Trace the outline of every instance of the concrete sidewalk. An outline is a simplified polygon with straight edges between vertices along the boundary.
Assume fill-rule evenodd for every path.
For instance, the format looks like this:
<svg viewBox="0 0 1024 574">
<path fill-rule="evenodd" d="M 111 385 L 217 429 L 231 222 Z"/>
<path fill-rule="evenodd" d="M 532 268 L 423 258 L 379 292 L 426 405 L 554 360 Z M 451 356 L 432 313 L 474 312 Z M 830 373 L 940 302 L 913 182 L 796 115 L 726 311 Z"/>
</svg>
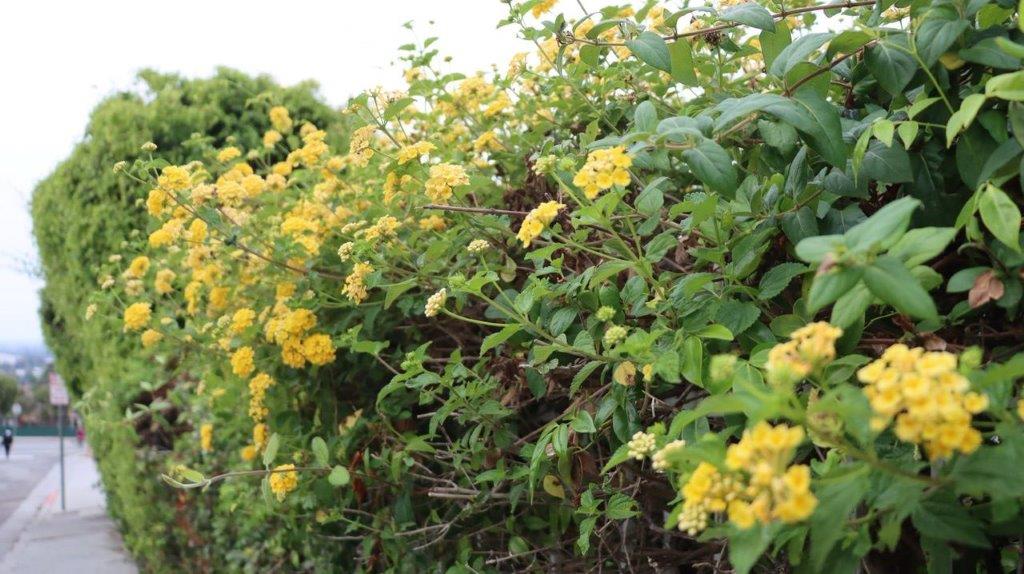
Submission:
<svg viewBox="0 0 1024 574">
<path fill-rule="evenodd" d="M 105 510 L 105 501 L 95 463 L 86 452 L 68 448 L 66 456 L 66 512 L 60 510 L 59 464 L 55 465 L 0 528 L 0 574 L 38 572 L 49 574 L 134 574 L 138 571 L 125 551 L 118 532 Z"/>
</svg>

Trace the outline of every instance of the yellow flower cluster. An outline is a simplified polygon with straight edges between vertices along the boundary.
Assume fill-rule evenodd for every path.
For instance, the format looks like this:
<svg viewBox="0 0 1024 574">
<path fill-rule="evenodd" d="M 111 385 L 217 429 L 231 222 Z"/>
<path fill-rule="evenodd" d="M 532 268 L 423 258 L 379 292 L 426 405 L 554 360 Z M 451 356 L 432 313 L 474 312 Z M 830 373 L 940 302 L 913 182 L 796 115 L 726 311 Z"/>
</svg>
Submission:
<svg viewBox="0 0 1024 574">
<path fill-rule="evenodd" d="M 489 249 L 491 245 L 489 241 L 482 239 L 475 239 L 469 243 L 466 249 L 468 253 L 476 254 L 481 253 Z"/>
<path fill-rule="evenodd" d="M 670 466 L 669 457 L 682 450 L 686 445 L 686 440 L 678 439 L 670 442 L 656 452 L 652 457 L 652 468 L 659 472 L 665 472 Z"/>
<path fill-rule="evenodd" d="M 275 130 L 282 132 L 287 132 L 291 130 L 293 123 L 289 113 L 288 109 L 283 106 L 274 106 L 269 111 L 269 118 Z"/>
<path fill-rule="evenodd" d="M 523 221 L 516 237 L 522 242 L 524 247 L 529 247 L 532 241 L 538 237 L 543 231 L 555 218 L 560 210 L 566 207 L 564 204 L 553 201 L 549 201 L 541 204 L 529 212 Z"/>
<path fill-rule="evenodd" d="M 551 10 L 554 7 L 558 0 L 540 0 L 531 8 L 531 12 L 534 17 L 539 17 Z"/>
<path fill-rule="evenodd" d="M 235 351 L 230 358 L 230 362 L 233 373 L 241 377 L 246 377 L 252 373 L 254 369 L 254 352 L 252 348 L 248 346 L 244 346 Z"/>
<path fill-rule="evenodd" d="M 311 364 L 321 366 L 334 361 L 335 357 L 335 349 L 331 338 L 325 334 L 313 334 L 306 338 L 302 344 L 302 351 L 304 356 Z"/>
<path fill-rule="evenodd" d="M 374 241 L 380 239 L 388 239 L 394 237 L 397 230 L 401 225 L 398 219 L 389 215 L 380 217 L 375 224 L 365 229 L 362 234 L 364 239 L 370 241 Z"/>
<path fill-rule="evenodd" d="M 241 156 L 241 152 L 238 147 L 233 146 L 229 146 L 219 151 L 217 155 L 217 162 L 225 163 L 235 159 Z"/>
<path fill-rule="evenodd" d="M 163 334 L 154 329 L 148 329 L 139 337 L 144 348 L 148 348 L 154 345 L 163 339 Z"/>
<path fill-rule="evenodd" d="M 436 148 L 432 143 L 423 141 L 403 147 L 399 149 L 396 156 L 399 166 L 411 161 L 418 160 L 423 156 L 428 154 Z"/>
<path fill-rule="evenodd" d="M 167 191 L 178 191 L 186 189 L 190 186 L 190 174 L 185 168 L 178 166 L 166 166 L 161 170 L 161 174 L 157 180 L 159 187 Z"/>
<path fill-rule="evenodd" d="M 138 256 L 133 259 L 125 273 L 126 277 L 139 278 L 145 276 L 150 266 L 150 261 L 148 257 L 144 256 Z"/>
<path fill-rule="evenodd" d="M 967 454 L 976 450 L 982 442 L 981 432 L 971 427 L 972 417 L 988 408 L 988 396 L 969 391 L 970 383 L 957 369 L 957 356 L 946 352 L 927 352 L 921 348 L 909 348 L 901 343 L 888 348 L 879 359 L 860 369 L 857 374 L 860 381 L 866 385 L 863 391 L 876 415 L 871 422 L 872 429 L 878 431 L 885 429 L 895 420 L 894 432 L 900 440 L 922 445 L 930 459 L 948 458 L 956 451 Z"/>
<path fill-rule="evenodd" d="M 365 167 L 373 156 L 374 152 L 371 146 L 371 140 L 377 128 L 375 125 L 368 125 L 355 130 L 350 138 L 349 157 L 352 164 L 359 167 Z"/>
<path fill-rule="evenodd" d="M 625 153 L 624 146 L 617 146 L 612 148 L 596 150 L 590 153 L 585 164 L 574 176 L 573 183 L 584 190 L 584 193 L 588 199 L 594 199 L 601 191 L 609 189 L 615 185 L 624 186 L 630 184 L 630 176 L 628 169 L 632 164 L 632 157 Z"/>
<path fill-rule="evenodd" d="M 352 302 L 358 304 L 367 298 L 368 294 L 365 284 L 365 279 L 367 275 L 373 273 L 374 269 L 370 264 L 363 262 L 359 262 L 354 265 L 353 270 L 345 279 L 345 286 L 343 292 Z"/>
<path fill-rule="evenodd" d="M 653 434 L 638 431 L 632 436 L 631 440 L 627 443 L 628 455 L 635 460 L 641 460 L 653 453 L 656 447 L 656 440 Z"/>
<path fill-rule="evenodd" d="M 447 298 L 447 293 L 445 288 L 442 288 L 430 296 L 425 306 L 425 316 L 430 317 L 435 317 L 444 306 Z"/>
<path fill-rule="evenodd" d="M 265 419 L 269 412 L 265 405 L 265 396 L 268 389 L 275 384 L 275 380 L 265 373 L 259 373 L 250 380 L 249 385 L 250 394 L 249 415 L 254 422 L 260 422 Z"/>
<path fill-rule="evenodd" d="M 230 327 L 231 334 L 241 334 L 252 325 L 256 317 L 256 313 L 252 309 L 246 308 L 241 308 L 234 313 Z"/>
<path fill-rule="evenodd" d="M 816 322 L 804 326 L 791 333 L 790 341 L 776 345 L 769 353 L 767 364 L 767 376 L 770 383 L 779 386 L 788 386 L 816 372 L 835 358 L 835 343 L 842 334 L 842 330 L 825 322 Z"/>
<path fill-rule="evenodd" d="M 211 452 L 213 449 L 213 432 L 214 428 L 212 423 L 203 423 L 200 427 L 200 444 L 202 452 Z"/>
<path fill-rule="evenodd" d="M 453 196 L 453 187 L 468 185 L 469 180 L 464 168 L 460 166 L 446 163 L 431 166 L 429 173 L 429 178 L 425 184 L 426 194 L 433 203 L 444 204 Z"/>
<path fill-rule="evenodd" d="M 799 522 L 809 517 L 817 506 L 817 499 L 810 490 L 810 469 L 805 465 L 790 465 L 796 449 L 804 438 L 803 428 L 783 425 L 772 426 L 763 421 L 746 431 L 739 442 L 727 449 L 724 472 L 706 462 L 702 462 L 682 487 L 684 504 L 678 527 L 692 535 L 706 528 L 711 514 L 725 511 L 732 522 L 741 528 L 748 528 L 757 522 L 767 524 L 776 520 L 786 523 Z"/>
<path fill-rule="evenodd" d="M 276 496 L 279 501 L 283 501 L 287 494 L 297 488 L 298 482 L 298 475 L 293 464 L 286 464 L 275 467 L 269 477 L 269 485 L 271 490 Z"/>
<path fill-rule="evenodd" d="M 162 269 L 158 271 L 154 280 L 154 288 L 159 294 L 164 295 L 168 294 L 174 291 L 172 283 L 177 276 L 175 272 L 169 269 Z"/>
<path fill-rule="evenodd" d="M 126 308 L 123 317 L 124 327 L 125 331 L 136 331 L 141 329 L 147 325 L 151 318 L 152 311 L 150 303 L 142 302 L 131 304 Z"/>
</svg>

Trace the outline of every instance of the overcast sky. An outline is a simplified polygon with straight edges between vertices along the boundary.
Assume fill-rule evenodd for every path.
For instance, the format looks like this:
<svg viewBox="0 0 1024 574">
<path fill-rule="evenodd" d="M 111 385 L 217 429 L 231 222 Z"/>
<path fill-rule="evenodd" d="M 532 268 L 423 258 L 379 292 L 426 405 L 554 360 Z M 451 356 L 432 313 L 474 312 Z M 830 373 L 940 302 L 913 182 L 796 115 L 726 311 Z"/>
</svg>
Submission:
<svg viewBox="0 0 1024 574">
<path fill-rule="evenodd" d="M 399 45 L 436 34 L 440 51 L 453 56 L 452 69 L 469 73 L 496 63 L 503 67 L 513 53 L 530 48 L 511 28 L 495 29 L 506 10 L 500 0 L 252 1 L 222 0 L 155 2 L 97 0 L 93 2 L 32 0 L 0 3 L 0 62 L 4 80 L 0 93 L 0 312 L 0 346 L 42 341 L 37 312 L 40 281 L 25 270 L 36 262 L 28 206 L 32 189 L 81 140 L 90 110 L 107 95 L 136 87 L 135 72 L 148 67 L 193 77 L 209 75 L 222 64 L 251 73 L 267 73 L 286 85 L 312 78 L 320 83 L 322 96 L 332 105 L 341 105 L 349 96 L 371 86 L 397 87 L 402 73 L 394 63 Z M 415 22 L 414 33 L 401 27 L 407 21 Z"/>
</svg>

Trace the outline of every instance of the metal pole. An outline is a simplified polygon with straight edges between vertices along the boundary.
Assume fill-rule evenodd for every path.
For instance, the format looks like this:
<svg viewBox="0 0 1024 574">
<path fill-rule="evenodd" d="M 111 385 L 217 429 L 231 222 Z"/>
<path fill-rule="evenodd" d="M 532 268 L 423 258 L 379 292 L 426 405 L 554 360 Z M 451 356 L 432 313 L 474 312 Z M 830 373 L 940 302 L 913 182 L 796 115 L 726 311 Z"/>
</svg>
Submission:
<svg viewBox="0 0 1024 574">
<path fill-rule="evenodd" d="M 58 431 L 60 446 L 60 477 L 61 499 L 61 510 L 66 511 L 65 494 L 65 473 L 64 450 L 64 433 L 63 422 L 64 406 L 58 406 Z"/>
</svg>

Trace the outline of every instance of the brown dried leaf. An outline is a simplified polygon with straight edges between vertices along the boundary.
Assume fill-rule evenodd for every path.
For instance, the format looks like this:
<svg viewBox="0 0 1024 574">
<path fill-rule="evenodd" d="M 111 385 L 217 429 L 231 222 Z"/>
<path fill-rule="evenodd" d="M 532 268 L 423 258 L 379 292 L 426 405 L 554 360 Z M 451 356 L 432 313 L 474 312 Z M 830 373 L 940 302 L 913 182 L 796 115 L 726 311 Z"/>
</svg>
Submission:
<svg viewBox="0 0 1024 574">
<path fill-rule="evenodd" d="M 988 270 L 977 277 L 969 293 L 968 298 L 969 305 L 972 309 L 977 308 L 991 301 L 1000 299 L 1005 294 L 1005 288 L 1002 282 L 995 274 L 993 270 Z"/>
</svg>

